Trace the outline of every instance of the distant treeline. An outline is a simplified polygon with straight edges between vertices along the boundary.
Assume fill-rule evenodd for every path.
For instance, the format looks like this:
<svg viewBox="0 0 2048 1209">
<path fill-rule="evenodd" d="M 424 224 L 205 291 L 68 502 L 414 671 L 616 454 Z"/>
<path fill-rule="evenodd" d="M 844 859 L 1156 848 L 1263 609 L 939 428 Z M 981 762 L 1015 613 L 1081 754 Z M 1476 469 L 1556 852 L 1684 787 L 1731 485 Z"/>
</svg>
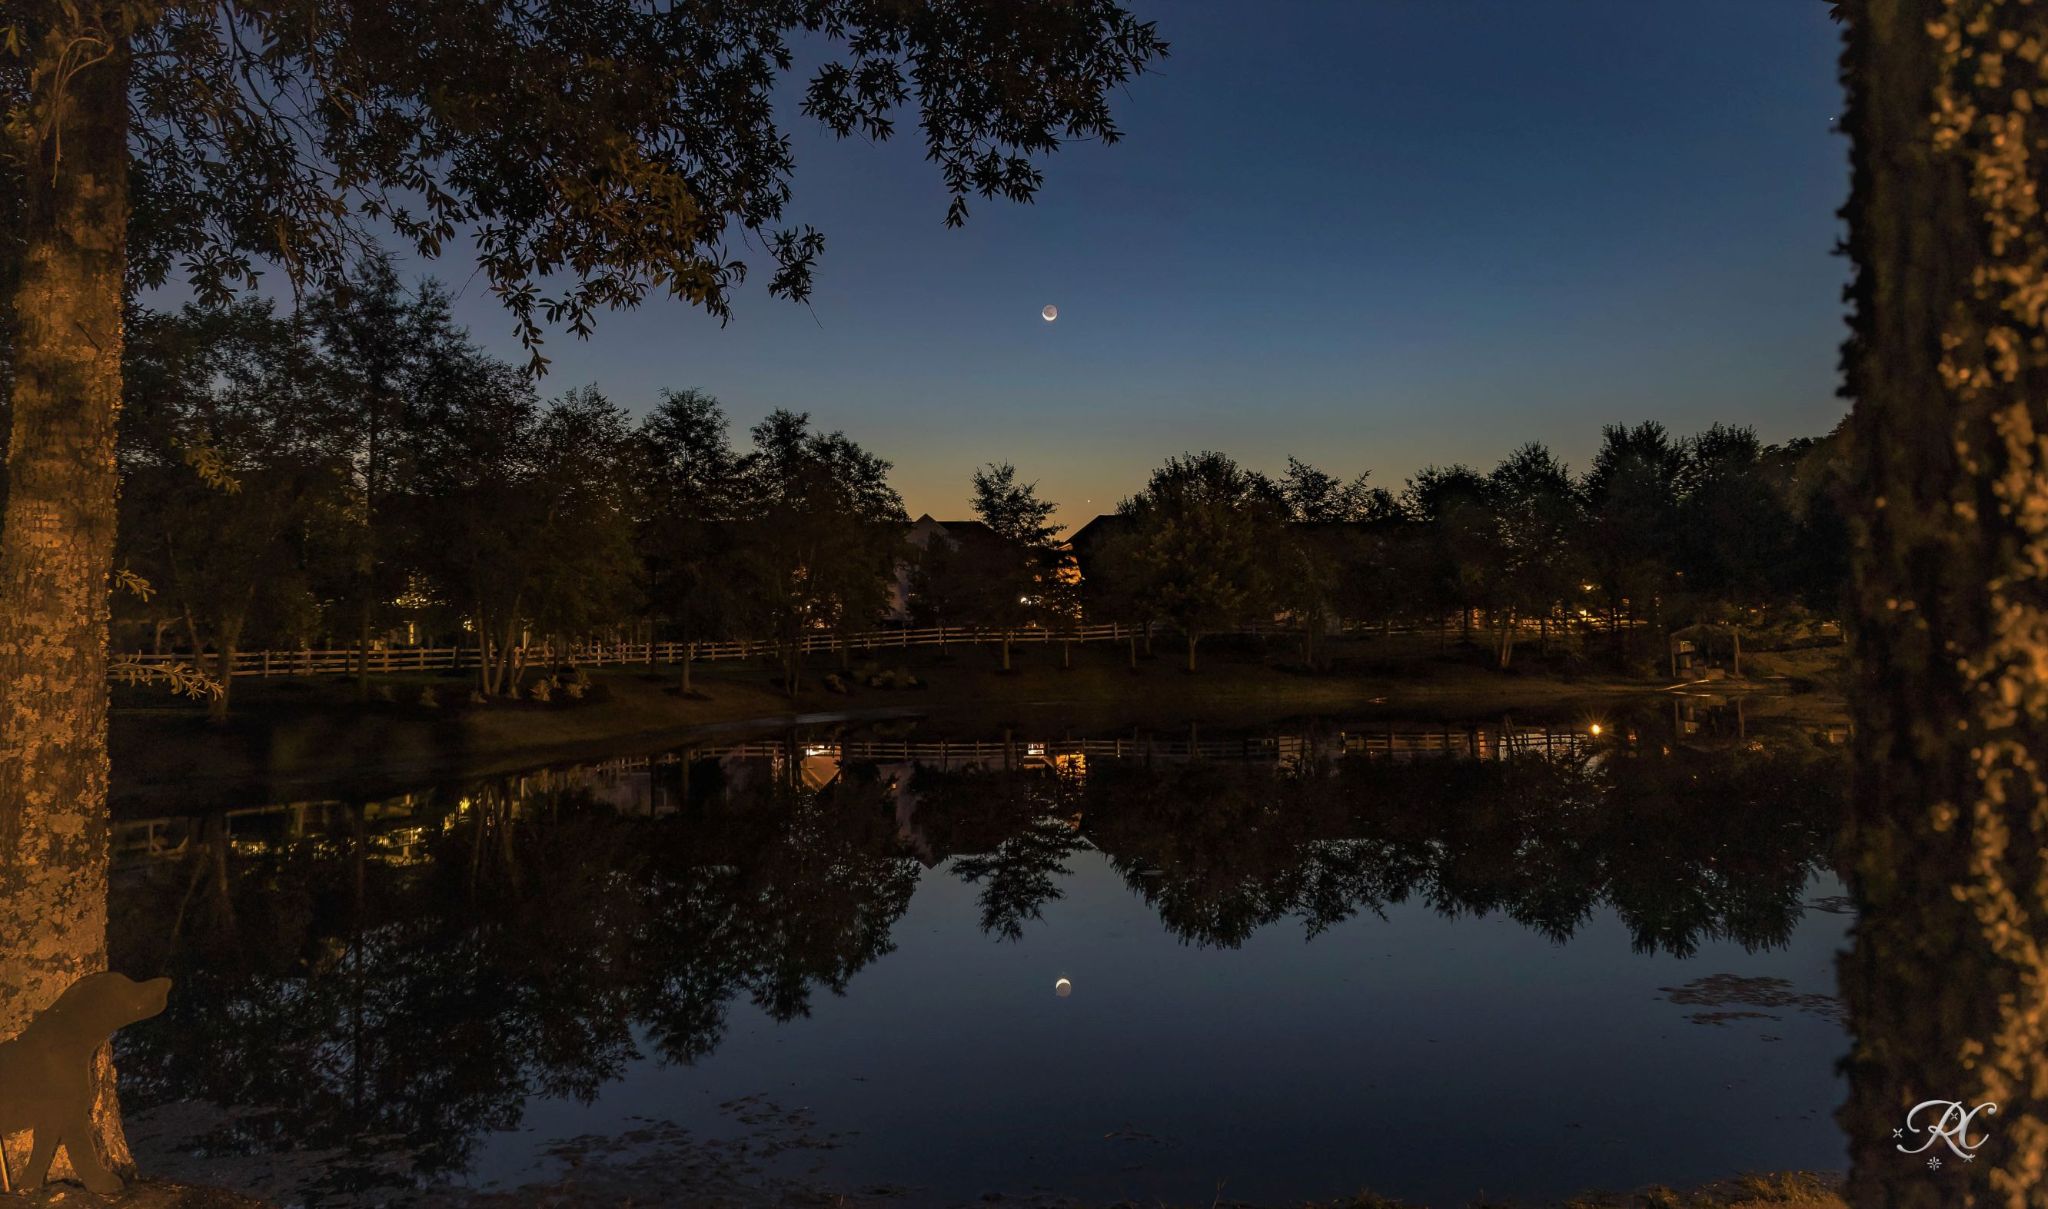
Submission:
<svg viewBox="0 0 2048 1209">
<path fill-rule="evenodd" d="M 737 448 L 718 402 L 698 391 L 665 391 L 641 421 L 591 387 L 543 400 L 522 370 L 487 355 L 451 320 L 446 295 L 431 283 L 409 291 L 387 265 L 373 263 L 348 285 L 310 296 L 290 315 L 263 301 L 132 314 L 124 420 L 115 643 L 208 652 L 405 641 L 473 644 L 488 656 L 476 687 L 486 696 L 517 691 L 512 650 L 528 640 L 602 635 L 685 640 L 742 637 L 773 644 L 794 687 L 802 637 L 871 629 L 889 612 L 1002 633 L 1087 619 L 1166 624 L 1186 636 L 1190 666 L 1201 634 L 1250 622 L 1295 621 L 1313 663 L 1330 627 L 1412 623 L 1535 622 L 1539 631 L 1591 614 L 1658 625 L 1832 604 L 1844 573 L 1844 534 L 1829 491 L 1832 440 L 1764 446 L 1750 430 L 1717 426 L 1683 439 L 1654 424 L 1610 427 L 1589 471 L 1576 477 L 1541 445 L 1525 445 L 1492 470 L 1430 467 L 1397 492 L 1293 462 L 1275 479 L 1212 452 L 1172 458 L 1114 514 L 1064 536 L 1048 501 L 1006 464 L 973 474 L 976 524 L 916 546 L 886 460 L 786 409 L 769 414 Z"/>
<path fill-rule="evenodd" d="M 1211 451 L 1170 459 L 1137 495 L 1080 531 L 1073 542 L 1084 578 L 1083 599 L 1090 611 L 1131 621 L 1165 620 L 1186 637 L 1190 669 L 1199 637 L 1252 617 L 1287 616 L 1301 627 L 1309 663 L 1321 661 L 1320 640 L 1333 626 L 1448 623 L 1468 633 L 1483 613 L 1500 667 L 1510 665 L 1517 635 L 1533 627 L 1539 637 L 1592 618 L 1614 634 L 1619 657 L 1661 655 L 1667 629 L 1698 622 L 1757 622 L 1812 612 L 1831 615 L 1847 576 L 1846 532 L 1833 489 L 1840 442 L 1830 437 L 1765 446 L 1752 429 L 1715 425 L 1688 439 L 1648 423 L 1607 426 L 1589 471 L 1576 477 L 1542 443 L 1525 443 L 1488 472 L 1461 465 L 1426 467 L 1395 493 L 1359 476 L 1347 483 L 1293 458 L 1277 480 Z M 1630 638 L 1641 629 L 1656 636 L 1647 646 Z"/>
</svg>

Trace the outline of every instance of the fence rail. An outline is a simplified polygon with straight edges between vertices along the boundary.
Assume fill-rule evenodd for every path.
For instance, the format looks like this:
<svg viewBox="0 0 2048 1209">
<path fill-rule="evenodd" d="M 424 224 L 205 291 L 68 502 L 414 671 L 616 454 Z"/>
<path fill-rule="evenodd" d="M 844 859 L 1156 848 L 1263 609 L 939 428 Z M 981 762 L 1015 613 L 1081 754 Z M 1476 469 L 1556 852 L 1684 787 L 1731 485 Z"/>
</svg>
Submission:
<svg viewBox="0 0 2048 1209">
<path fill-rule="evenodd" d="M 514 667 L 652 665 L 746 659 L 777 654 L 777 643 L 766 640 L 577 643 L 559 652 L 549 643 L 515 649 Z M 912 647 L 989 644 L 1002 641 L 1002 631 L 986 627 L 932 626 L 868 631 L 842 635 L 821 632 L 804 638 L 799 645 L 803 653 L 838 652 L 865 654 Z M 365 655 L 357 648 L 309 648 L 290 650 L 236 651 L 231 674 L 238 677 L 345 675 L 359 671 Z M 450 647 L 375 647 L 367 652 L 368 671 L 378 673 L 476 668 L 480 658 L 476 646 Z M 1059 631 L 1037 628 L 1010 631 L 1012 646 L 1066 642 L 1124 641 L 1144 634 L 1142 625 L 1097 622 Z M 198 663 L 207 673 L 217 672 L 217 654 L 137 652 L 116 656 L 121 663 L 148 668 Z M 1444 626 L 1363 627 L 1358 632 L 1372 634 L 1438 634 Z M 1280 636 L 1300 633 L 1284 625 L 1241 626 L 1223 633 Z M 1604 620 L 1580 618 L 1555 624 L 1560 635 L 1569 629 L 1606 630 Z M 1537 621 L 1522 618 L 1515 623 L 1517 630 L 1536 634 Z"/>
<path fill-rule="evenodd" d="M 773 655 L 780 649 L 775 642 L 763 640 L 577 643 L 558 652 L 551 644 L 538 644 L 514 650 L 514 666 L 529 667 L 563 664 L 590 666 L 672 664 L 742 659 Z M 845 650 L 856 654 L 902 648 L 1000 642 L 1003 633 L 983 627 L 937 626 L 868 631 L 844 635 L 821 633 L 805 637 L 798 645 L 805 654 Z M 297 676 L 356 673 L 363 663 L 363 652 L 355 648 L 237 651 L 231 669 L 234 676 Z M 377 647 L 368 651 L 368 670 L 375 673 L 476 668 L 480 651 L 474 646 L 454 647 Z M 1060 632 L 1036 628 L 1011 631 L 1011 645 L 1124 640 L 1142 632 L 1142 627 L 1103 622 Z M 127 653 L 116 657 L 129 664 L 150 667 L 200 663 L 204 671 L 215 671 L 216 654 L 166 653 Z"/>
</svg>

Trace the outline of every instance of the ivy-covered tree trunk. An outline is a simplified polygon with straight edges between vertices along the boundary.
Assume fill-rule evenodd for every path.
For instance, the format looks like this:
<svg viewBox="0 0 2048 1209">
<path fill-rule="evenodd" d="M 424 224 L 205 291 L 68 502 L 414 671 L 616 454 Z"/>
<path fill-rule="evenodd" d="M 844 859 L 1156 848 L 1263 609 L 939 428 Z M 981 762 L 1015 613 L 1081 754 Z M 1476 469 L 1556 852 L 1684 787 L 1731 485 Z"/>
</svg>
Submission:
<svg viewBox="0 0 2048 1209">
<path fill-rule="evenodd" d="M 1853 414 L 1855 570 L 1852 607 L 1858 764 L 1843 857 L 1860 915 L 1840 972 L 1852 1028 L 1848 1102 L 1839 1117 L 1852 1153 L 1850 1203 L 1896 1207 L 2048 1205 L 2048 680 L 2048 227 L 2041 210 L 2048 147 L 2048 5 L 1992 0 L 1862 0 L 1845 5 L 1846 124 L 1855 142 L 1848 246 L 1856 267 L 1853 337 L 1844 357 Z M 1894 1138 L 1912 1107 L 1929 1100 L 1998 1105 L 1974 1119 L 1969 1140 L 1989 1139 L 1968 1163 L 1938 1145 L 1939 1170 Z"/>
<path fill-rule="evenodd" d="M 6 510 L 0 529 L 0 1038 L 11 1037 L 75 979 L 105 968 L 108 870 L 107 638 L 109 579 L 115 540 L 115 428 L 121 396 L 127 181 L 127 52 L 114 6 L 31 3 L 25 13 L 34 120 L 5 131 L 23 174 L 23 256 L 11 303 L 17 323 Z M 104 1154 L 117 1172 L 132 1167 L 122 1136 L 110 1062 L 102 1051 L 96 1119 Z M 26 1148 L 9 1145 L 11 1161 L 25 1160 Z"/>
</svg>

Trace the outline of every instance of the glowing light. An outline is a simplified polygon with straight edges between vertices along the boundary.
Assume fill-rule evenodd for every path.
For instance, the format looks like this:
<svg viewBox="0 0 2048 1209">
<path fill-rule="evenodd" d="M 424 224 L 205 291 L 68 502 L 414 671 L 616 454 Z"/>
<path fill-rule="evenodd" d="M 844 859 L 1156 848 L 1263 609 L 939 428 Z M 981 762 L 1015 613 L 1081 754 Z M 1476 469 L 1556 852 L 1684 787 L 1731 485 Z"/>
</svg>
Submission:
<svg viewBox="0 0 2048 1209">
<path fill-rule="evenodd" d="M 1041 314 L 1043 319 L 1049 323 L 1055 321 L 1058 316 L 1058 308 L 1054 305 L 1048 305 L 1043 308 Z"/>
<path fill-rule="evenodd" d="M 1589 731 L 1592 736 L 1597 737 L 1603 733 L 1603 726 L 1597 722 L 1590 725 Z"/>
<path fill-rule="evenodd" d="M 1066 998 L 1070 996 L 1072 991 L 1071 981 L 1065 977 L 1060 977 L 1055 984 L 1055 992 L 1057 997 Z"/>
</svg>

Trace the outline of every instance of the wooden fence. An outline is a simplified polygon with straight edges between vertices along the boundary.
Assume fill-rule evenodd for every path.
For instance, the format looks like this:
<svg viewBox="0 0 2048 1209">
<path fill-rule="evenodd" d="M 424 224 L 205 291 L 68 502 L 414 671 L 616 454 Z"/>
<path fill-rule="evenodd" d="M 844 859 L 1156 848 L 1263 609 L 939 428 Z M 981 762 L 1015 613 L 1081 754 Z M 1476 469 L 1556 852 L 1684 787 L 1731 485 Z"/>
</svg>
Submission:
<svg viewBox="0 0 2048 1209">
<path fill-rule="evenodd" d="M 715 661 L 775 656 L 780 648 L 773 641 L 731 640 L 727 641 L 577 643 L 558 653 L 550 643 L 524 647 L 514 652 L 516 667 L 649 665 Z M 999 642 L 1002 632 L 982 627 L 936 626 L 859 632 L 842 636 L 824 632 L 805 637 L 800 644 L 804 654 L 844 650 L 857 655 L 904 648 Z M 237 651 L 231 673 L 236 676 L 300 676 L 356 673 L 363 653 L 353 648 Z M 377 647 L 368 652 L 368 670 L 379 673 L 476 668 L 480 653 L 475 646 L 454 647 Z M 1011 632 L 1012 645 L 1125 640 L 1142 632 L 1142 627 L 1103 622 L 1060 632 L 1035 628 Z M 145 667 L 196 663 L 190 652 L 122 654 L 116 660 Z M 195 658 L 202 670 L 213 674 L 217 656 L 209 652 Z"/>
<path fill-rule="evenodd" d="M 771 657 L 779 652 L 775 642 L 762 640 L 725 640 L 721 641 L 577 643 L 558 653 L 550 643 L 515 650 L 515 667 L 659 665 Z M 800 644 L 804 654 L 845 651 L 856 656 L 883 654 L 892 649 L 1000 642 L 1003 632 L 985 627 L 933 626 L 865 631 L 842 636 L 823 631 L 806 637 Z M 363 654 L 355 648 L 236 651 L 232 672 L 234 676 L 298 676 L 355 674 Z M 368 652 L 368 671 L 379 673 L 477 668 L 479 651 L 475 646 L 453 647 L 376 647 Z M 1010 632 L 1012 646 L 1066 642 L 1124 641 L 1144 633 L 1141 625 L 1098 622 L 1063 631 L 1033 628 Z M 216 655 L 173 652 L 117 654 L 117 662 L 144 667 L 196 664 L 209 675 L 216 673 Z M 1216 632 L 1284 637 L 1295 637 L 1299 632 L 1281 623 Z M 1554 623 L 1556 633 L 1607 629 L 1603 619 L 1578 618 Z M 1445 627 L 1405 626 L 1391 628 L 1365 627 L 1356 631 L 1365 634 L 1439 634 Z M 1537 632 L 1536 620 L 1520 619 L 1516 629 L 1532 635 Z M 1172 633 L 1166 627 L 1155 627 L 1155 633 Z"/>
</svg>

